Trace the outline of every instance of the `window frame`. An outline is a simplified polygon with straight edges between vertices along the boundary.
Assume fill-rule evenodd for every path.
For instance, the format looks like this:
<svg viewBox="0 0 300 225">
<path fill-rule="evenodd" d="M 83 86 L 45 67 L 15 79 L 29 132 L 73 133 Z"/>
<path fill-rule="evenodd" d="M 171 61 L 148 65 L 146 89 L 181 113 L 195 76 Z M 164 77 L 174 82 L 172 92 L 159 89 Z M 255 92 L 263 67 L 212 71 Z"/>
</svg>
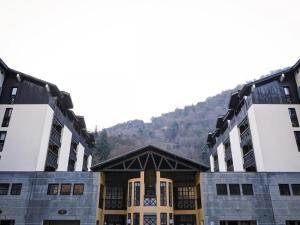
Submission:
<svg viewBox="0 0 300 225">
<path fill-rule="evenodd" d="M 241 187 L 243 196 L 253 196 L 254 194 L 253 184 L 242 184 Z M 249 189 L 247 189 L 247 187 L 252 187 Z"/>
<path fill-rule="evenodd" d="M 60 186 L 60 195 L 71 195 L 72 191 L 72 184 L 70 183 L 62 183 Z M 69 192 L 63 192 L 63 187 L 65 186 L 69 186 Z"/>
<path fill-rule="evenodd" d="M 291 196 L 291 189 L 289 184 L 278 184 L 279 194 L 282 196 Z M 289 189 L 285 189 L 285 190 L 281 188 L 286 188 L 286 187 Z M 286 191 L 288 192 L 285 192 Z"/>
<path fill-rule="evenodd" d="M 134 184 L 134 191 L 133 206 L 140 206 L 140 198 L 141 200 L 140 196 L 141 188 L 140 181 L 135 181 Z"/>
<path fill-rule="evenodd" d="M 75 183 L 77 184 L 73 184 L 73 195 L 83 195 L 84 193 L 85 188 L 83 183 Z M 82 186 L 83 188 L 82 187 L 82 192 L 77 192 L 76 188 L 78 186 Z"/>
<path fill-rule="evenodd" d="M 0 126 L 4 127 L 8 127 L 9 125 L 13 110 L 13 108 L 6 108 L 5 111 L 2 122 L 2 125 Z"/>
<path fill-rule="evenodd" d="M 291 189 L 294 196 L 300 196 L 300 184 L 291 184 Z M 295 190 L 295 186 L 296 188 L 299 190 Z"/>
<path fill-rule="evenodd" d="M 16 196 L 21 195 L 22 189 L 22 183 L 12 183 L 11 189 L 10 191 L 10 195 L 14 195 Z M 16 187 L 21 187 L 18 189 L 16 189 Z"/>
<path fill-rule="evenodd" d="M 232 183 L 228 185 L 229 187 L 229 194 L 232 196 L 240 196 L 241 194 L 241 189 L 239 184 L 235 183 Z"/>
<path fill-rule="evenodd" d="M 217 185 L 216 183 L 216 192 L 218 196 L 228 196 L 229 193 L 228 190 L 227 184 L 222 183 L 218 183 Z M 225 190 L 224 188 L 225 186 Z"/>
<path fill-rule="evenodd" d="M 164 212 L 162 213 L 160 213 L 160 225 L 167 225 L 168 223 L 168 214 Z"/>
<path fill-rule="evenodd" d="M 10 186 L 10 183 L 0 183 L 0 186 L 3 186 L 4 188 L 3 189 L 3 190 L 0 189 L 1 191 L 0 190 L 0 195 L 4 195 L 2 196 L 7 195 L 8 195 Z M 7 191 L 5 192 L 1 192 L 3 191 Z M 4 185 L 5 186 L 7 187 L 4 187 Z"/>
<path fill-rule="evenodd" d="M 162 181 L 160 183 L 160 205 L 163 206 L 167 206 L 167 183 L 168 182 Z"/>
<path fill-rule="evenodd" d="M 58 195 L 59 194 L 60 186 L 59 188 L 59 183 L 50 183 L 48 184 L 47 195 Z M 57 188 L 56 193 L 52 192 L 51 186 L 52 187 L 56 187 Z"/>
</svg>

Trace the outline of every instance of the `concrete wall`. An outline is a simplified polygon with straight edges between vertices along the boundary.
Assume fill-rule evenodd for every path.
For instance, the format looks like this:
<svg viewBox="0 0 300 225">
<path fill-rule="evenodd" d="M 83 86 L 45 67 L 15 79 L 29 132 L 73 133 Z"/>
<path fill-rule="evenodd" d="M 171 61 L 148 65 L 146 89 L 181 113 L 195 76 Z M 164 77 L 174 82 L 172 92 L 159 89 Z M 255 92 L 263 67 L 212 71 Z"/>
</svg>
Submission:
<svg viewBox="0 0 300 225">
<path fill-rule="evenodd" d="M 11 219 L 15 220 L 15 225 L 25 225 L 42 224 L 42 220 L 80 220 L 82 225 L 96 225 L 96 213 L 98 201 L 98 195 L 100 180 L 100 173 L 79 172 L 0 172 L 0 183 L 23 183 L 21 194 L 20 196 L 4 195 L 0 195 L 0 209 L 2 210 L 1 219 Z M 75 196 L 71 195 L 66 196 L 60 195 L 47 195 L 48 183 L 84 183 L 84 194 Z M 58 210 L 62 209 L 64 209 L 68 212 L 64 215 L 58 214 Z"/>
<path fill-rule="evenodd" d="M 0 154 L 1 155 L 0 164 L 0 171 L 43 171 L 45 163 L 53 116 L 54 112 L 49 105 L 22 105 L 0 105 L 0 123 L 2 123 L 6 107 L 7 108 L 13 108 L 9 126 L 0 128 L 1 131 L 7 131 L 7 133 L 3 150 Z"/>
<path fill-rule="evenodd" d="M 84 153 L 84 149 L 83 145 L 79 143 L 78 147 L 77 148 L 77 161 L 75 167 L 75 171 L 82 171 L 83 163 Z"/>
<path fill-rule="evenodd" d="M 61 146 L 59 151 L 58 166 L 57 171 L 67 171 L 70 151 L 72 136 L 72 134 L 70 130 L 65 126 L 64 127 L 62 133 L 61 142 Z"/>
<path fill-rule="evenodd" d="M 238 129 L 236 125 L 232 128 L 232 129 L 229 134 L 231 146 L 231 150 L 233 163 L 234 171 L 238 171 L 239 172 L 244 171 L 243 164 L 243 160 L 242 151 L 240 145 L 240 134 Z"/>
<path fill-rule="evenodd" d="M 300 184 L 300 173 L 247 173 L 227 172 L 225 173 L 201 173 L 201 195 L 205 218 L 204 225 L 219 225 L 219 220 L 256 220 L 258 225 L 267 225 L 276 224 L 285 225 L 285 220 L 300 220 L 300 196 L 280 196 L 279 191 L 278 184 L 283 183 L 293 183 Z M 234 196 L 230 195 L 224 196 L 218 196 L 216 190 L 216 185 L 221 183 L 226 184 L 236 183 L 234 184 L 253 184 L 254 196 Z"/>
<path fill-rule="evenodd" d="M 294 131 L 300 131 L 300 127 L 292 127 L 291 119 L 290 118 L 288 108 L 295 108 L 299 119 L 300 119 L 300 105 L 268 104 L 253 104 L 248 111 L 248 115 L 256 161 L 258 171 L 289 172 L 295 172 L 300 171 L 300 153 L 297 146 L 294 134 Z"/>
<path fill-rule="evenodd" d="M 224 172 L 228 170 L 227 169 L 225 163 L 225 151 L 223 143 L 222 143 L 218 146 L 217 150 L 218 158 L 219 170 L 220 172 Z"/>
</svg>

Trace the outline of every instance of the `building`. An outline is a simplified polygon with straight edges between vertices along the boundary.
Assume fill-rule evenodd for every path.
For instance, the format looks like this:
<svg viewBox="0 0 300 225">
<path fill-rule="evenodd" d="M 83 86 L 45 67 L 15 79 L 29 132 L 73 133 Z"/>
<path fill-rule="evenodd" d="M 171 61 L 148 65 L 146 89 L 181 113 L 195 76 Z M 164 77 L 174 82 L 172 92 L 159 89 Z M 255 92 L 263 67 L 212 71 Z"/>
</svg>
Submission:
<svg viewBox="0 0 300 225">
<path fill-rule="evenodd" d="M 86 131 L 83 117 L 76 116 L 71 110 L 72 102 L 69 94 L 58 90 L 56 86 L 10 69 L 1 61 L 2 81 L 2 92 L 0 96 L 0 119 L 2 123 L 0 130 L 1 148 L 0 171 L 0 225 L 163 225 L 300 225 L 300 166 L 296 163 L 300 153 L 298 147 L 300 130 L 298 120 L 299 107 L 298 82 L 300 75 L 298 69 L 300 62 L 285 70 L 248 84 L 231 96 L 227 113 L 217 119 L 216 130 L 208 135 L 211 168 L 203 162 L 197 162 L 150 145 L 124 154 L 95 165 L 91 166 L 90 147 L 93 139 Z"/>
<path fill-rule="evenodd" d="M 87 132 L 84 117 L 75 115 L 72 110 L 73 106 L 72 100 L 70 94 L 59 90 L 56 85 L 50 83 L 11 69 L 0 59 L 0 128 L 0 171 L 87 171 L 91 164 L 91 148 L 92 138 Z"/>
<path fill-rule="evenodd" d="M 296 64 L 291 67 L 253 82 L 246 84 L 242 88 L 231 95 L 228 106 L 228 111 L 217 119 L 215 131 L 209 134 L 207 140 L 210 151 L 210 162 L 211 170 L 216 172 L 233 171 L 241 172 L 245 171 L 272 172 L 300 172 L 300 130 L 298 118 L 300 118 L 300 101 L 299 97 L 300 79 L 300 60 Z"/>
</svg>

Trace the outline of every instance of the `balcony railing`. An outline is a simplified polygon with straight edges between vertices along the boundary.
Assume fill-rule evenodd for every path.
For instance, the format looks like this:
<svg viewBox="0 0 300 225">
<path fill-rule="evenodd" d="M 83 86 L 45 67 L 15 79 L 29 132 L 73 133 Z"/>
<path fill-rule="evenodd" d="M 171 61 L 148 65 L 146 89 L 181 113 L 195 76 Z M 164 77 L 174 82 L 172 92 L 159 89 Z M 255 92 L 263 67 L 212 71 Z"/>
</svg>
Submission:
<svg viewBox="0 0 300 225">
<path fill-rule="evenodd" d="M 155 195 L 145 195 L 144 198 L 144 206 L 156 206 L 157 204 L 157 200 Z"/>
<path fill-rule="evenodd" d="M 52 128 L 51 131 L 50 141 L 58 146 L 60 146 L 61 142 L 61 135 L 56 129 Z"/>
<path fill-rule="evenodd" d="M 70 150 L 70 154 L 69 158 L 74 161 L 77 161 L 77 157 L 76 150 L 72 148 Z"/>
<path fill-rule="evenodd" d="M 177 199 L 177 201 L 176 201 L 174 206 L 176 210 L 191 210 L 195 209 L 195 199 Z"/>
<path fill-rule="evenodd" d="M 105 199 L 105 209 L 118 210 L 125 209 L 125 206 L 124 199 Z"/>
<path fill-rule="evenodd" d="M 243 156 L 244 164 L 243 166 L 244 168 L 245 169 L 249 167 L 257 165 L 255 163 L 255 159 L 254 152 L 255 151 L 251 150 L 248 152 Z"/>
<path fill-rule="evenodd" d="M 233 165 L 232 165 L 228 167 L 227 166 L 227 171 L 233 171 L 234 169 Z"/>
<path fill-rule="evenodd" d="M 243 147 L 251 142 L 252 138 L 251 137 L 250 129 L 248 128 L 241 134 L 240 138 L 241 136 L 241 147 Z"/>
<path fill-rule="evenodd" d="M 229 147 L 225 149 L 225 161 L 227 161 L 231 159 L 232 159 L 231 147 Z"/>
<path fill-rule="evenodd" d="M 46 164 L 52 167 L 57 169 L 58 165 L 57 160 L 58 162 L 58 155 L 53 152 L 49 149 L 48 152 L 47 157 Z"/>
</svg>

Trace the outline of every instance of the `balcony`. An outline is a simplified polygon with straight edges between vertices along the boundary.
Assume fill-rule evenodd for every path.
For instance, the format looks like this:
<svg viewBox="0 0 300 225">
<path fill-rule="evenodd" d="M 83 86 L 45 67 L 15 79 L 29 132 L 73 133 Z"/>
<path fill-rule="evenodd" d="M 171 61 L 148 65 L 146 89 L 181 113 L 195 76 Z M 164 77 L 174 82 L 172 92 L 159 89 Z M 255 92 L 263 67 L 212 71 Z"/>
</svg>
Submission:
<svg viewBox="0 0 300 225">
<path fill-rule="evenodd" d="M 58 165 L 57 163 L 58 159 L 58 155 L 53 152 L 49 149 L 48 150 L 46 164 L 46 165 L 54 168 L 57 169 Z"/>
<path fill-rule="evenodd" d="M 231 159 L 232 159 L 231 147 L 229 147 L 225 149 L 225 161 L 227 161 Z"/>
<path fill-rule="evenodd" d="M 219 166 L 218 161 L 214 161 L 214 171 L 217 172 L 219 171 Z"/>
<path fill-rule="evenodd" d="M 144 204 L 144 206 L 155 206 L 157 205 L 156 190 L 155 186 L 152 186 L 148 185 L 150 186 L 145 186 Z"/>
<path fill-rule="evenodd" d="M 69 160 L 70 159 L 76 162 L 77 161 L 77 157 L 76 150 L 72 148 L 70 150 Z"/>
<path fill-rule="evenodd" d="M 243 166 L 244 168 L 245 169 L 249 167 L 254 167 L 256 166 L 254 152 L 255 151 L 251 150 L 248 152 L 243 156 L 244 164 Z"/>
<path fill-rule="evenodd" d="M 51 131 L 50 141 L 54 144 L 58 146 L 62 145 L 61 144 L 61 134 L 54 128 L 52 128 Z"/>
<path fill-rule="evenodd" d="M 246 145 L 253 142 L 252 141 L 250 130 L 248 127 L 240 136 L 241 141 L 240 145 L 242 148 Z"/>
</svg>

